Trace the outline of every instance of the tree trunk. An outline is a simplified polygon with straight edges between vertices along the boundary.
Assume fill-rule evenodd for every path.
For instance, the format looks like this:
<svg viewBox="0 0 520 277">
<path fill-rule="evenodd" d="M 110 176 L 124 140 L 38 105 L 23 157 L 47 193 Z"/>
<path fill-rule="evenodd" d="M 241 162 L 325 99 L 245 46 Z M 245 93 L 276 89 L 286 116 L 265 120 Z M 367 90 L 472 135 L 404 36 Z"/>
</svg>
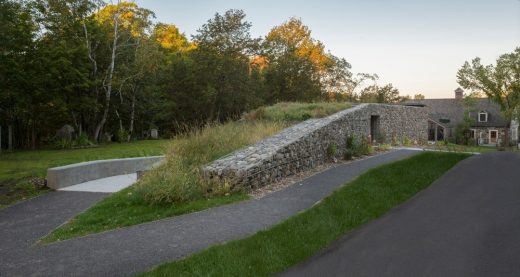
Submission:
<svg viewBox="0 0 520 277">
<path fill-rule="evenodd" d="M 31 127 L 31 149 L 34 150 L 36 149 L 36 134 L 34 120 L 33 123 Z"/>
<path fill-rule="evenodd" d="M 78 130 L 78 134 L 81 135 L 81 127 L 78 123 L 77 119 L 74 112 L 72 111 L 71 113 L 73 120 L 76 130 Z"/>
<path fill-rule="evenodd" d="M 134 94 L 132 95 L 131 106 L 131 110 L 129 127 L 129 131 L 127 140 L 129 143 L 133 132 L 134 127 L 135 109 L 135 103 L 136 99 L 135 94 L 135 86 L 134 89 Z"/>
<path fill-rule="evenodd" d="M 123 125 L 122 120 L 119 113 L 117 109 L 115 109 L 115 112 L 119 122 L 119 130 L 123 130 Z"/>
<path fill-rule="evenodd" d="M 116 54 L 118 39 L 118 18 L 119 14 L 117 12 L 114 16 L 114 37 L 112 47 L 111 62 L 108 71 L 107 81 L 105 89 L 105 106 L 102 118 L 100 122 L 96 126 L 94 134 L 94 140 L 98 142 L 100 132 L 106 122 L 108 116 L 112 87 L 112 81 L 115 64 Z"/>
<path fill-rule="evenodd" d="M 12 125 L 8 125 L 8 150 L 11 151 L 13 150 L 13 127 Z"/>
</svg>

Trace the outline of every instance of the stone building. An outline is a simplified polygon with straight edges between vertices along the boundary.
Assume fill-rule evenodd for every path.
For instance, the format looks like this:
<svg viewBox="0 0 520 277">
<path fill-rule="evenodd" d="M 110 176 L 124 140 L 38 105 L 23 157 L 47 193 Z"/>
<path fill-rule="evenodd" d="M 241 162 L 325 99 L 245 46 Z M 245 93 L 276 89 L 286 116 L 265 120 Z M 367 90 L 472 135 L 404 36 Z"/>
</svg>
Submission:
<svg viewBox="0 0 520 277">
<path fill-rule="evenodd" d="M 438 141 L 447 140 L 453 142 L 457 141 L 455 131 L 457 126 L 463 122 L 465 112 L 468 112 L 469 117 L 473 120 L 466 135 L 480 145 L 488 145 L 493 146 L 505 142 L 507 133 L 510 144 L 516 144 L 518 140 L 518 124 L 514 121 L 508 121 L 504 119 L 498 105 L 487 98 L 476 98 L 473 106 L 467 107 L 464 106 L 463 91 L 460 87 L 455 90 L 455 98 L 447 99 L 434 99 L 412 100 L 407 101 L 404 105 L 424 107 L 428 115 L 428 125 L 423 127 L 428 130 L 428 141 Z"/>
</svg>

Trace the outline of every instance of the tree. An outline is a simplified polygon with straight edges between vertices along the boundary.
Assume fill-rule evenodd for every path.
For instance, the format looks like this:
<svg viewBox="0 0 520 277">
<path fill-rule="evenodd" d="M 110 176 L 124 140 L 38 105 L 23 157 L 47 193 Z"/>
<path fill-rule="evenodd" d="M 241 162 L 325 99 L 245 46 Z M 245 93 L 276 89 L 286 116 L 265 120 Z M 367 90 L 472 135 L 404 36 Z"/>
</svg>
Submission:
<svg viewBox="0 0 520 277">
<path fill-rule="evenodd" d="M 33 41 L 37 27 L 35 23 L 28 7 L 19 2 L 4 0 L 0 0 L 0 41 L 0 84 L 0 113 L 5 121 L 1 123 L 7 124 L 8 149 L 13 150 L 15 141 L 14 140 L 15 124 L 23 112 L 23 108 L 29 99 L 25 96 L 26 89 L 31 81 L 24 72 L 27 67 L 29 62 L 28 57 L 33 50 Z"/>
<path fill-rule="evenodd" d="M 155 26 L 151 36 L 151 39 L 159 43 L 162 48 L 167 50 L 173 53 L 184 52 L 192 50 L 196 47 L 193 43 L 190 43 L 184 34 L 180 32 L 178 28 L 175 25 L 171 24 L 158 23 Z"/>
<path fill-rule="evenodd" d="M 109 48 L 110 52 L 109 63 L 103 77 L 102 87 L 105 93 L 103 113 L 95 128 L 93 136 L 94 140 L 99 140 L 99 135 L 107 120 L 109 112 L 110 102 L 112 94 L 114 76 L 117 58 L 119 53 L 127 47 L 138 45 L 141 38 L 146 29 L 151 25 L 150 18 L 154 16 L 151 11 L 143 8 L 139 8 L 135 3 L 127 2 L 120 2 L 115 5 L 107 5 L 95 15 L 96 21 L 106 28 L 108 37 L 110 41 Z"/>
<path fill-rule="evenodd" d="M 515 49 L 512 53 L 503 54 L 497 60 L 495 65 L 489 65 L 485 66 L 481 64 L 480 58 L 475 58 L 470 63 L 466 61 L 457 74 L 458 83 L 464 88 L 479 92 L 483 92 L 487 97 L 498 104 L 505 118 L 509 121 L 516 116 L 519 120 L 519 113 L 515 114 L 520 104 L 520 47 Z"/>
<path fill-rule="evenodd" d="M 395 89 L 392 84 L 388 84 L 382 87 L 377 85 L 372 85 L 365 88 L 361 91 L 359 98 L 360 102 L 377 103 L 396 103 L 404 101 L 403 97 L 399 96 L 399 91 L 396 87 Z"/>
<path fill-rule="evenodd" d="M 474 125 L 475 119 L 470 114 L 476 112 L 475 108 L 477 96 L 479 95 L 472 93 L 464 96 L 463 101 L 463 118 L 461 122 L 457 125 L 455 129 L 455 133 L 456 143 L 468 145 L 471 142 L 470 137 L 470 128 L 473 123 Z M 477 142 L 472 142 L 475 143 Z"/>
<path fill-rule="evenodd" d="M 425 98 L 425 96 L 423 94 L 419 93 L 417 94 L 415 94 L 414 97 L 415 100 L 424 100 Z"/>
<path fill-rule="evenodd" d="M 198 30 L 197 34 L 193 38 L 197 48 L 191 52 L 190 57 L 194 63 L 195 75 L 199 82 L 198 87 L 209 103 L 206 115 L 209 120 L 222 120 L 232 117 L 238 117 L 244 111 L 250 107 L 249 82 L 250 70 L 250 59 L 258 50 L 259 39 L 252 38 L 250 33 L 251 23 L 245 20 L 245 13 L 240 10 L 228 10 L 222 15 L 218 13 Z"/>
<path fill-rule="evenodd" d="M 300 19 L 292 18 L 284 23 L 271 29 L 266 37 L 264 45 L 268 64 L 265 74 L 268 92 L 267 103 L 274 103 L 280 101 L 305 101 L 309 102 L 330 98 L 344 92 L 345 88 L 351 77 L 350 66 L 345 60 L 334 57 L 329 53 L 325 53 L 324 46 L 321 42 L 312 38 L 310 29 L 302 23 Z"/>
</svg>

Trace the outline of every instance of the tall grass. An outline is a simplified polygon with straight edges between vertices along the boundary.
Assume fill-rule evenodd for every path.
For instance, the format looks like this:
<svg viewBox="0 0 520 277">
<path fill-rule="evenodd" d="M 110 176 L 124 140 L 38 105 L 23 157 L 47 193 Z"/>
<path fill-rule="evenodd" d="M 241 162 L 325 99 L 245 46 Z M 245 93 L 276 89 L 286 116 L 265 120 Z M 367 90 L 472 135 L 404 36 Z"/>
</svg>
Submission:
<svg viewBox="0 0 520 277">
<path fill-rule="evenodd" d="M 283 102 L 271 106 L 258 108 L 244 115 L 244 118 L 248 120 L 257 120 L 280 121 L 287 121 L 292 122 L 303 121 L 312 118 L 321 118 L 351 107 L 351 104 L 347 102 L 330 102 L 308 103 L 287 102 Z"/>
<path fill-rule="evenodd" d="M 212 188 L 201 178 L 200 167 L 233 151 L 254 143 L 277 132 L 288 125 L 280 122 L 255 121 L 257 122 L 231 122 L 221 125 L 217 124 L 209 125 L 201 130 L 195 130 L 174 139 L 167 148 L 166 152 L 167 160 L 163 165 L 147 174 L 142 180 L 135 185 L 135 193 L 143 196 L 144 200 L 151 203 L 169 203 L 182 202 L 200 198 L 230 193 L 231 188 L 224 185 L 212 184 Z"/>
</svg>

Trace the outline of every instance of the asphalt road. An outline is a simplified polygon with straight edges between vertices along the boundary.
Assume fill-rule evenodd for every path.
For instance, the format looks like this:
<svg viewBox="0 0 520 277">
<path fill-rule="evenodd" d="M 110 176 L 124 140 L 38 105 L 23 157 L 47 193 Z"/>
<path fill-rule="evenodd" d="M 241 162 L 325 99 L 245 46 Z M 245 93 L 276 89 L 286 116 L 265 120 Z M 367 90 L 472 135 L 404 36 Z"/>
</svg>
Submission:
<svg viewBox="0 0 520 277">
<path fill-rule="evenodd" d="M 371 168 L 411 156 L 419 152 L 407 150 L 399 150 L 338 166 L 310 177 L 301 182 L 256 200 L 245 201 L 180 216 L 128 227 L 46 245 L 34 245 L 37 240 L 82 210 L 100 200 L 105 194 L 82 192 L 54 192 L 18 204 L 0 211 L 0 276 L 128 276 L 148 270 L 159 264 L 179 259 L 204 249 L 212 245 L 248 236 L 273 225 L 311 206 L 342 185 Z"/>
<path fill-rule="evenodd" d="M 520 152 L 498 152 L 489 154 L 473 156 L 458 164 L 429 187 L 404 204 L 392 210 L 384 216 L 344 236 L 315 256 L 279 275 L 282 276 L 471 276 L 520 276 Z"/>
</svg>

